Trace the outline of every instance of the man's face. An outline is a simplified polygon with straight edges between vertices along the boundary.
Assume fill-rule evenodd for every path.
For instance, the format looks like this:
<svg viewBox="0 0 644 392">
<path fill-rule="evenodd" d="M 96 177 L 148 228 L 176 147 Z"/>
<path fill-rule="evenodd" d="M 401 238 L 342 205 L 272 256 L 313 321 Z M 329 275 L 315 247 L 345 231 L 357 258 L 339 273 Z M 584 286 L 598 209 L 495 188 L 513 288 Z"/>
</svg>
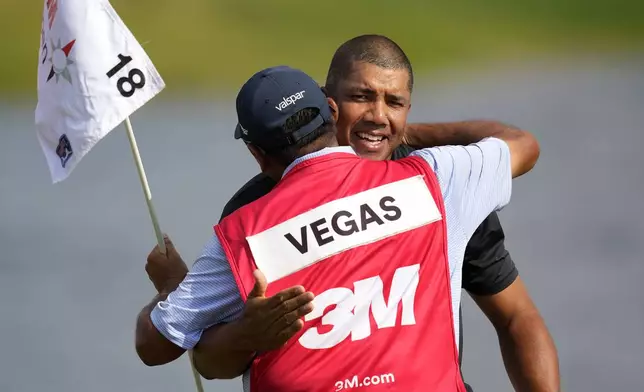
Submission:
<svg viewBox="0 0 644 392">
<path fill-rule="evenodd" d="M 408 87 L 409 75 L 406 69 L 388 69 L 364 62 L 355 62 L 346 77 L 336 83 L 335 90 L 330 92 L 338 106 L 339 114 L 337 125 L 338 132 L 337 137 L 340 145 L 350 145 L 361 157 L 376 160 L 384 160 L 390 158 L 393 150 L 401 144 L 407 118 L 411 105 L 411 93 Z"/>
</svg>

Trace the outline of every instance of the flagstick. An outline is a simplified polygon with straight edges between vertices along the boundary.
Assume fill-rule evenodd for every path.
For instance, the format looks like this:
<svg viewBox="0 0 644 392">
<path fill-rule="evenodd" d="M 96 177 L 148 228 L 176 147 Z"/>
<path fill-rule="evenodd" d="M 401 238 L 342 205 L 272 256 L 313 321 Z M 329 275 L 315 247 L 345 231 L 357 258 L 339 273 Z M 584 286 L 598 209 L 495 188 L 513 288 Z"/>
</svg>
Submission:
<svg viewBox="0 0 644 392">
<path fill-rule="evenodd" d="M 128 115 L 125 120 L 126 129 L 132 152 L 138 172 L 140 181 L 143 189 L 150 216 L 157 239 L 159 247 L 162 253 L 166 253 L 165 243 L 158 221 L 154 207 L 152 203 L 151 193 L 136 141 L 130 120 Z"/>
<path fill-rule="evenodd" d="M 152 202 L 151 193 L 136 141 L 130 120 L 128 115 L 125 120 L 125 125 L 132 152 L 135 162 L 145 197 L 150 216 L 161 252 L 165 254 L 166 250 L 164 239 L 160 228 L 154 207 Z M 198 392 L 204 392 L 200 375 L 199 374 L 194 367 L 192 351 L 189 351 L 189 359 L 196 386 Z"/>
<path fill-rule="evenodd" d="M 193 375 L 196 386 L 198 392 L 204 392 L 202 383 L 200 375 L 197 371 L 194 365 L 193 353 L 192 350 L 188 350 L 189 359 Z"/>
</svg>

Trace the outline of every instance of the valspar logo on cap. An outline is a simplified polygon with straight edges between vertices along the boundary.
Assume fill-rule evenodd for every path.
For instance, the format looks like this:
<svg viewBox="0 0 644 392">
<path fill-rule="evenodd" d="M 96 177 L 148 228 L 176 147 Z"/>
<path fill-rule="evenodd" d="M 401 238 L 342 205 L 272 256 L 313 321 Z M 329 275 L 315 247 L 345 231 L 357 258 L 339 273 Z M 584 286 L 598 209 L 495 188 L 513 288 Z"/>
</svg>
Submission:
<svg viewBox="0 0 644 392">
<path fill-rule="evenodd" d="M 305 90 L 304 90 L 292 95 L 288 97 L 284 97 L 278 106 L 275 106 L 276 109 L 280 111 L 293 104 L 298 100 L 303 98 L 304 96 Z"/>
</svg>

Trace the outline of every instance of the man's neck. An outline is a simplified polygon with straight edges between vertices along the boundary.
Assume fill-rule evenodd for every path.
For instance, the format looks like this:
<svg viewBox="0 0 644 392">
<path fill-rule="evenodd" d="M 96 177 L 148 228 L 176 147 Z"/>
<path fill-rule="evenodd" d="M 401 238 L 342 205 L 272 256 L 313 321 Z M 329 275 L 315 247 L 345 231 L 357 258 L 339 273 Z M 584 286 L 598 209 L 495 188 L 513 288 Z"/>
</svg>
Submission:
<svg viewBox="0 0 644 392">
<path fill-rule="evenodd" d="M 282 166 L 283 167 L 276 168 L 273 170 L 269 171 L 265 171 L 264 174 L 276 182 L 279 182 L 283 175 L 286 169 L 286 167 Z"/>
<path fill-rule="evenodd" d="M 351 153 L 355 155 L 355 151 L 349 146 L 339 146 L 337 142 L 334 142 L 333 144 L 320 149 L 315 150 L 299 157 L 295 160 L 287 167 L 285 169 L 282 174 L 282 177 L 289 171 L 300 163 L 313 158 L 325 155 L 330 153 L 339 152 Z"/>
</svg>

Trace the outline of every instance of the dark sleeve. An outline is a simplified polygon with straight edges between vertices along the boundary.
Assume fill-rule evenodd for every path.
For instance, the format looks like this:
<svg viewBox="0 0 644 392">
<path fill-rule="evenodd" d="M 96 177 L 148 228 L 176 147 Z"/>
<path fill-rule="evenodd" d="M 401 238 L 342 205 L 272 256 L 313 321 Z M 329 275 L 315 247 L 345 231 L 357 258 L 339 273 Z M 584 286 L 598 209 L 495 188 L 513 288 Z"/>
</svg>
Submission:
<svg viewBox="0 0 644 392">
<path fill-rule="evenodd" d="M 391 160 L 396 160 L 404 158 L 410 155 L 415 150 L 414 148 L 404 144 L 400 144 L 392 153 Z"/>
<path fill-rule="evenodd" d="M 467 245 L 464 257 L 462 287 L 473 295 L 492 295 L 501 292 L 514 282 L 518 275 L 518 272 L 511 257 L 504 244 L 505 236 L 498 217 L 497 213 L 492 213 L 477 229 Z"/>
<path fill-rule="evenodd" d="M 269 193 L 276 184 L 274 180 L 261 173 L 251 179 L 236 192 L 224 207 L 220 220 L 220 221 L 238 209 L 260 198 Z"/>
</svg>

